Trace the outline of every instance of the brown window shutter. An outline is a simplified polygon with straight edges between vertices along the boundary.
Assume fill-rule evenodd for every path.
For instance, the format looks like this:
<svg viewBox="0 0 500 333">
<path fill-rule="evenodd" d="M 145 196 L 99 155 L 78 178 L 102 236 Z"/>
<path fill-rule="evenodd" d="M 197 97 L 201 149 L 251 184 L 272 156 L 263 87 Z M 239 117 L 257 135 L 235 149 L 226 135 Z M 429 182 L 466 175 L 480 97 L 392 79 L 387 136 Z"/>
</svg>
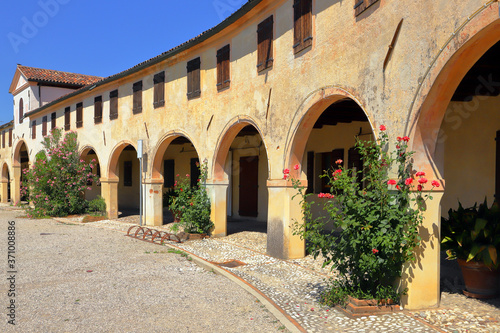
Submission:
<svg viewBox="0 0 500 333">
<path fill-rule="evenodd" d="M 199 57 L 188 62 L 187 67 L 188 76 L 187 74 L 188 84 L 188 94 L 187 92 L 188 99 L 199 97 L 201 95 L 200 82 L 200 69 L 201 61 Z"/>
<path fill-rule="evenodd" d="M 23 121 L 24 112 L 23 107 L 24 109 L 23 99 L 21 98 L 19 102 L 19 123 L 21 124 Z"/>
<path fill-rule="evenodd" d="M 142 112 L 142 90 L 143 84 L 142 86 L 142 81 L 139 81 L 133 84 L 133 114 L 137 114 Z"/>
<path fill-rule="evenodd" d="M 64 114 L 65 116 L 65 131 L 69 131 L 71 126 L 70 123 L 70 107 L 66 107 L 65 110 Z"/>
<path fill-rule="evenodd" d="M 53 130 L 56 126 L 56 112 L 53 112 L 51 115 L 51 130 Z"/>
<path fill-rule="evenodd" d="M 165 103 L 164 98 L 164 92 L 165 72 L 160 72 L 154 76 L 154 108 L 162 107 Z"/>
<path fill-rule="evenodd" d="M 301 47 L 302 41 L 302 18 L 301 20 L 302 14 L 302 1 L 300 0 L 294 0 L 293 11 L 294 9 L 294 35 L 293 48 L 297 53 L 297 49 Z"/>
<path fill-rule="evenodd" d="M 113 120 L 118 118 L 118 90 L 115 90 L 110 92 L 110 120 Z"/>
<path fill-rule="evenodd" d="M 12 147 L 12 129 L 13 128 L 9 129 L 9 147 Z"/>
<path fill-rule="evenodd" d="M 257 32 L 258 34 L 258 59 L 257 70 L 260 71 L 270 67 L 272 67 L 273 61 L 273 17 L 272 15 L 259 24 Z"/>
<path fill-rule="evenodd" d="M 32 123 L 32 139 L 36 139 L 36 120 L 33 120 Z"/>
<path fill-rule="evenodd" d="M 47 134 L 47 116 L 44 116 L 42 119 L 42 135 L 44 138 Z"/>
<path fill-rule="evenodd" d="M 230 86 L 230 45 L 227 45 L 217 51 L 217 86 L 218 90 L 226 88 Z"/>
<path fill-rule="evenodd" d="M 3 131 L 2 134 L 2 148 L 5 148 L 5 131 Z"/>
<path fill-rule="evenodd" d="M 76 127 L 79 128 L 83 127 L 83 103 L 77 103 L 76 106 Z"/>
<path fill-rule="evenodd" d="M 312 0 L 302 0 L 302 37 L 301 35 L 302 41 L 302 47 L 305 48 L 311 45 L 312 45 Z"/>
<path fill-rule="evenodd" d="M 94 122 L 95 124 L 99 124 L 102 123 L 102 96 L 96 96 L 94 100 Z"/>
<path fill-rule="evenodd" d="M 379 0 L 355 0 L 354 11 L 355 9 L 355 16 L 358 16 L 372 5 L 378 1 Z"/>
</svg>

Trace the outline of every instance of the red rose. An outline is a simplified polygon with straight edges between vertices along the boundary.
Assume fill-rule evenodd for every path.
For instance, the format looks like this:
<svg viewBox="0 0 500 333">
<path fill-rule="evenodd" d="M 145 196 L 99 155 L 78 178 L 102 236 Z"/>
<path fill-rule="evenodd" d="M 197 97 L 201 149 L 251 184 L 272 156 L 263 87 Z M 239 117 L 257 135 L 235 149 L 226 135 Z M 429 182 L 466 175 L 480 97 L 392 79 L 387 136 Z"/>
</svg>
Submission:
<svg viewBox="0 0 500 333">
<path fill-rule="evenodd" d="M 407 178 L 405 181 L 405 185 L 411 185 L 413 181 L 413 178 Z"/>
<path fill-rule="evenodd" d="M 434 180 L 431 182 L 432 186 L 437 187 L 441 186 L 440 185 L 440 183 L 438 181 Z"/>
<path fill-rule="evenodd" d="M 402 190 L 401 189 L 399 185 L 396 185 L 396 189 L 398 190 Z"/>
<path fill-rule="evenodd" d="M 386 126 L 384 125 L 380 125 L 380 131 L 385 131 L 386 130 Z"/>
<path fill-rule="evenodd" d="M 404 136 L 402 139 L 403 141 L 408 142 L 409 142 L 410 138 L 408 136 Z"/>
<path fill-rule="evenodd" d="M 423 187 L 422 189 L 422 185 L 418 185 L 417 188 L 418 191 L 422 191 Z"/>
<path fill-rule="evenodd" d="M 425 172 L 421 171 L 419 172 L 417 172 L 416 175 L 417 177 L 421 176 L 425 176 Z"/>
<path fill-rule="evenodd" d="M 290 173 L 290 170 L 288 169 L 284 169 L 283 173 L 286 175 Z"/>
<path fill-rule="evenodd" d="M 428 182 L 429 181 L 425 178 L 422 178 L 418 179 L 418 181 L 420 184 L 424 184 Z"/>
<path fill-rule="evenodd" d="M 397 137 L 397 141 L 402 141 L 402 138 L 401 137 Z"/>
<path fill-rule="evenodd" d="M 380 250 L 374 249 L 372 249 L 373 254 L 377 254 L 379 251 Z"/>
<path fill-rule="evenodd" d="M 391 179 L 392 180 L 390 180 L 386 183 L 389 185 L 395 185 L 398 183 L 396 181 Z"/>
<path fill-rule="evenodd" d="M 300 166 L 298 165 L 300 164 L 296 164 L 294 167 L 294 170 L 298 170 Z"/>
<path fill-rule="evenodd" d="M 343 162 L 343 160 L 342 159 L 338 159 L 335 163 L 338 165 L 342 164 Z"/>
</svg>

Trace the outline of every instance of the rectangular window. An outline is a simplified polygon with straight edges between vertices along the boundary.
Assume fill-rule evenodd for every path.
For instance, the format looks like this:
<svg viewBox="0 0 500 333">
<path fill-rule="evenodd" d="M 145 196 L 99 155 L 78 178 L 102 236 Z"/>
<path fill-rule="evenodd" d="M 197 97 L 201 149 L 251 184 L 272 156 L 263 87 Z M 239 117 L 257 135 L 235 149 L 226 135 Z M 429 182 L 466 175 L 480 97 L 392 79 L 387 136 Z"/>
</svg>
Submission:
<svg viewBox="0 0 500 333">
<path fill-rule="evenodd" d="M 12 147 L 12 129 L 13 128 L 9 129 L 9 147 Z"/>
<path fill-rule="evenodd" d="M 115 90 L 110 92 L 110 120 L 113 120 L 118 118 L 118 90 Z"/>
<path fill-rule="evenodd" d="M 257 51 L 258 55 L 257 64 L 257 70 L 260 71 L 272 67 L 273 63 L 273 16 L 271 16 L 259 24 L 257 29 L 258 39 L 258 47 Z"/>
<path fill-rule="evenodd" d="M 165 93 L 164 89 L 165 76 L 165 72 L 161 72 L 154 75 L 154 80 L 153 78 L 154 84 L 154 108 L 162 107 L 165 103 L 164 98 Z"/>
<path fill-rule="evenodd" d="M 166 188 L 170 188 L 174 186 L 175 180 L 175 164 L 173 159 L 169 159 L 171 160 L 164 160 L 164 187 Z"/>
<path fill-rule="evenodd" d="M 5 131 L 3 131 L 2 134 L 2 148 L 5 148 Z"/>
<path fill-rule="evenodd" d="M 201 94 L 200 83 L 200 69 L 201 61 L 199 57 L 192 60 L 187 63 L 187 95 L 188 99 L 198 98 Z"/>
<path fill-rule="evenodd" d="M 125 161 L 124 164 L 124 177 L 123 175 L 124 182 L 124 186 L 131 187 L 132 185 L 132 161 Z"/>
<path fill-rule="evenodd" d="M 65 120 L 65 131 L 69 131 L 71 126 L 70 125 L 70 107 L 66 107 L 64 112 Z"/>
<path fill-rule="evenodd" d="M 44 116 L 42 119 L 42 135 L 44 138 L 47 134 L 47 116 Z"/>
<path fill-rule="evenodd" d="M 355 9 L 355 16 L 357 16 L 359 15 L 372 5 L 378 1 L 379 0 L 355 0 L 354 11 Z"/>
<path fill-rule="evenodd" d="M 348 167 L 357 173 L 357 181 L 360 185 L 362 182 L 363 176 L 363 172 L 359 173 L 358 172 L 363 170 L 363 161 L 360 154 L 358 150 L 353 147 L 349 149 L 348 154 Z"/>
<path fill-rule="evenodd" d="M 33 120 L 32 123 L 32 139 L 36 139 L 36 120 Z"/>
<path fill-rule="evenodd" d="M 95 124 L 99 124 L 102 123 L 102 96 L 96 96 L 94 100 L 94 122 Z"/>
<path fill-rule="evenodd" d="M 199 159 L 197 158 L 192 158 L 190 162 L 191 175 L 190 182 L 191 187 L 196 187 L 198 184 L 198 179 L 200 178 L 201 172 L 200 174 L 199 163 Z"/>
<path fill-rule="evenodd" d="M 76 127 L 79 128 L 83 127 L 83 103 L 77 103 L 76 106 Z"/>
<path fill-rule="evenodd" d="M 299 52 L 304 49 L 312 45 L 312 0 L 294 0 L 294 43 L 293 48 L 295 53 Z"/>
<path fill-rule="evenodd" d="M 220 90 L 230 87 L 230 45 L 227 45 L 217 51 L 217 89 Z"/>
<path fill-rule="evenodd" d="M 52 112 L 54 113 L 51 113 L 51 129 L 52 131 L 55 127 L 56 129 L 56 112 Z"/>
<path fill-rule="evenodd" d="M 139 81 L 133 84 L 133 114 L 141 113 L 142 111 L 142 85 L 143 87 L 142 81 Z"/>
</svg>

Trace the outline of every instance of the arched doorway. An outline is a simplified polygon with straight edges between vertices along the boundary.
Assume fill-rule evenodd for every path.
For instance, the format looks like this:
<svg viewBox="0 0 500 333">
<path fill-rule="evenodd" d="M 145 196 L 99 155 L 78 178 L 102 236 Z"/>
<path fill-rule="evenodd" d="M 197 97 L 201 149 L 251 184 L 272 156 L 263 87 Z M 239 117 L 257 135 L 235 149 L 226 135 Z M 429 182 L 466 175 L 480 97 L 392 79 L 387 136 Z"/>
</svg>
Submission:
<svg viewBox="0 0 500 333">
<path fill-rule="evenodd" d="M 100 161 L 95 150 L 91 147 L 84 147 L 80 154 L 80 158 L 84 160 L 87 163 L 93 163 L 94 167 L 91 172 L 99 179 L 101 178 L 101 172 Z M 85 191 L 85 199 L 90 201 L 98 197 L 97 196 L 101 195 L 101 187 L 100 180 L 99 180 L 95 182 L 88 182 L 88 187 Z"/>
<path fill-rule="evenodd" d="M 213 166 L 213 183 L 215 196 L 212 210 L 216 212 L 215 217 L 215 234 L 220 235 L 243 231 L 251 231 L 268 232 L 268 210 L 269 204 L 267 184 L 269 177 L 269 165 L 266 145 L 256 121 L 251 118 L 241 116 L 236 119 L 231 120 L 223 131 L 218 143 Z"/>
<path fill-rule="evenodd" d="M 139 215 L 140 205 L 140 166 L 136 150 L 132 143 L 126 142 L 122 142 L 116 146 L 112 153 L 109 164 L 108 178 L 105 185 L 110 187 L 104 191 L 109 218 L 133 216 Z"/>
<path fill-rule="evenodd" d="M 21 197 L 21 188 L 23 184 L 24 177 L 23 176 L 23 170 L 29 169 L 30 164 L 28 148 L 25 142 L 22 140 L 18 142 L 14 151 L 13 168 L 13 175 L 14 183 L 11 189 L 12 200 L 17 204 L 21 201 L 27 199 L 25 196 Z"/>
<path fill-rule="evenodd" d="M 197 186 L 200 175 L 200 158 L 194 144 L 186 134 L 178 132 L 167 134 L 161 141 L 158 146 L 154 157 L 151 182 L 146 181 L 147 185 L 146 190 L 146 199 L 148 203 L 146 219 L 148 225 L 160 225 L 174 222 L 174 217 L 172 212 L 168 209 L 169 199 L 174 193 L 174 189 L 175 183 L 186 179 L 192 187 Z"/>
<path fill-rule="evenodd" d="M 10 176 L 9 169 L 7 163 L 4 163 L 2 167 L 1 180 L 1 192 L 0 194 L 2 203 L 6 203 L 11 201 L 10 184 Z"/>
</svg>

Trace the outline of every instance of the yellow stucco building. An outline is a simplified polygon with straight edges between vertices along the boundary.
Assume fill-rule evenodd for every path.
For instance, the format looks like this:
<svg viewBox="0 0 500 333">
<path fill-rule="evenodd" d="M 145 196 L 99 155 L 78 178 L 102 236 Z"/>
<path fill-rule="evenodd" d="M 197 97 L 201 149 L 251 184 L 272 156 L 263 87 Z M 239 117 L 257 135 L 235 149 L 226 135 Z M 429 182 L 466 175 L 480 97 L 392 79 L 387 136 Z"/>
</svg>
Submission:
<svg viewBox="0 0 500 333">
<path fill-rule="evenodd" d="M 103 78 L 18 66 L 10 88 L 14 101 L 14 120 L 1 126 L 1 201 L 19 202 L 21 169 L 28 166 L 42 147 L 41 140 L 53 126 L 77 131 L 83 158 L 96 158 L 100 180 L 86 195 L 91 198 L 99 194 L 105 198 L 109 217 L 116 218 L 121 210 L 137 207 L 139 199 L 139 163 L 136 157 L 137 140 L 144 140 L 145 224 L 153 226 L 163 224 L 162 193 L 176 174 L 193 174 L 196 161 L 208 161 L 208 189 L 211 197 L 215 236 L 226 235 L 228 216 L 267 222 L 267 253 L 283 259 L 304 256 L 304 242 L 292 233 L 291 224 L 300 218 L 300 208 L 290 183 L 282 179 L 285 167 L 313 192 L 320 192 L 324 186 L 318 176 L 334 159 L 341 157 L 349 167 L 359 162 L 353 149 L 355 138 L 377 138 L 380 124 L 385 124 L 391 137 L 410 135 L 416 168 L 442 184 L 428 203 L 421 235 L 423 242 L 417 262 L 407 267 L 402 282 L 410 289 L 403 305 L 413 309 L 439 305 L 440 212 L 457 206 L 457 199 L 468 206 L 487 197 L 490 203 L 500 188 L 499 146 L 495 141 L 500 129 L 500 10 L 498 1 L 476 0 L 447 1 L 443 0 L 358 0 L 336 1 L 310 0 L 251 0 L 219 25 L 164 53 L 113 76 Z"/>
</svg>

